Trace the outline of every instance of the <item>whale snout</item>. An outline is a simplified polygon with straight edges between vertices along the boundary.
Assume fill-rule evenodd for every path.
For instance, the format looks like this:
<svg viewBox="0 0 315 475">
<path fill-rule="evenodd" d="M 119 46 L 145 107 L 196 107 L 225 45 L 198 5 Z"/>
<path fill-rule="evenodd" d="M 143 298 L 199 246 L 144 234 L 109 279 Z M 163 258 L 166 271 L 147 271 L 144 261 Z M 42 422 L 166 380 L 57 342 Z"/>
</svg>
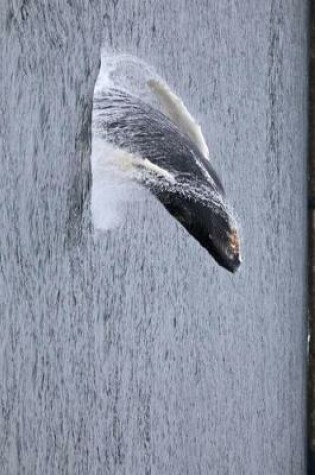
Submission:
<svg viewBox="0 0 315 475">
<path fill-rule="evenodd" d="M 236 255 L 235 255 L 231 258 L 225 259 L 227 260 L 222 261 L 221 265 L 227 270 L 234 274 L 238 270 L 240 266 L 242 261 L 240 255 L 238 254 Z"/>
<path fill-rule="evenodd" d="M 240 248 L 240 239 L 238 231 L 234 228 L 230 233 L 230 235 L 227 248 L 228 250 L 228 254 L 227 265 L 226 267 L 230 272 L 235 273 L 238 269 L 239 268 L 242 261 L 241 259 Z"/>
<path fill-rule="evenodd" d="M 235 273 L 238 269 L 242 261 L 240 250 L 240 239 L 238 231 L 235 227 L 231 228 L 229 221 L 227 218 L 221 225 L 220 227 L 214 227 L 208 237 L 208 243 L 203 247 L 206 247 L 209 253 L 216 261 L 220 265 L 230 272 Z"/>
</svg>

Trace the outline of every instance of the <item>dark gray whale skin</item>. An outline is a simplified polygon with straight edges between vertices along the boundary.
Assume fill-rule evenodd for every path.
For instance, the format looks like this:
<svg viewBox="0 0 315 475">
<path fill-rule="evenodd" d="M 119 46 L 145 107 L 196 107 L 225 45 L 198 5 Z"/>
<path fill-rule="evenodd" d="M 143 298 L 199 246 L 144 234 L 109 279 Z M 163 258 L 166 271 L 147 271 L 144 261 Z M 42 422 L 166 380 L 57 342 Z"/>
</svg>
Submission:
<svg viewBox="0 0 315 475">
<path fill-rule="evenodd" d="M 120 89 L 113 88 L 105 90 L 96 97 L 93 104 L 94 116 L 93 127 L 101 137 L 118 147 L 142 157 L 171 174 L 176 179 L 171 184 L 163 177 L 150 179 L 150 173 L 143 179 L 142 184 L 152 192 L 176 220 L 206 249 L 219 265 L 231 272 L 235 272 L 240 264 L 240 249 L 238 232 L 233 218 L 226 202 L 224 189 L 220 179 L 209 160 L 205 158 L 191 139 L 184 133 L 167 117 L 160 111 L 136 96 Z"/>
</svg>

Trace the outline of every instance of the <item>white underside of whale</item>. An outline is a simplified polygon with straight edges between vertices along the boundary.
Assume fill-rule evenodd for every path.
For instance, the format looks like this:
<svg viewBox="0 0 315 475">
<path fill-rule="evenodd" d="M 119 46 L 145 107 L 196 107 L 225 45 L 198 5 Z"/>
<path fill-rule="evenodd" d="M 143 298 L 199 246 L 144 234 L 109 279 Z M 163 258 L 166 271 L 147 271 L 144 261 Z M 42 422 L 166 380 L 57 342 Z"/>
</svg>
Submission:
<svg viewBox="0 0 315 475">
<path fill-rule="evenodd" d="M 209 150 L 204 137 L 200 126 L 188 110 L 181 99 L 172 91 L 166 83 L 155 79 L 150 79 L 147 83 L 151 90 L 158 98 L 166 116 L 174 122 L 180 130 L 188 136 L 195 144 L 204 157 L 209 160 Z"/>
</svg>

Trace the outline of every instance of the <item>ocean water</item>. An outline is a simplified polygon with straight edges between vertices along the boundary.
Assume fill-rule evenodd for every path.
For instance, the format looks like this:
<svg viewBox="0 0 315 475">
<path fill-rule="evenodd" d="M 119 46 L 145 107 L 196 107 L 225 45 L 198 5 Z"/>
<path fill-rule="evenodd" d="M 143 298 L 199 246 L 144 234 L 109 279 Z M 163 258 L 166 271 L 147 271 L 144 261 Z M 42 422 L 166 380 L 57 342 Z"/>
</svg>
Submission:
<svg viewBox="0 0 315 475">
<path fill-rule="evenodd" d="M 0 400 L 0 473 L 63 474 L 304 474 L 306 467 L 306 204 L 307 124 L 307 2 L 272 0 L 263 2 L 122 0 L 114 1 L 46 2 L 17 0 L 0 4 L 0 159 Z M 91 118 L 94 88 L 99 69 L 101 48 L 115 57 L 132 54 L 166 80 L 199 122 L 241 228 L 244 262 L 235 277 L 218 267 L 208 254 L 176 223 L 153 197 L 124 180 L 100 186 L 96 209 L 90 199 L 93 186 Z M 103 227 L 96 233 L 92 225 L 96 214 Z M 128 70 L 119 79 L 131 83 Z M 141 87 L 140 78 L 134 78 L 131 87 Z"/>
</svg>

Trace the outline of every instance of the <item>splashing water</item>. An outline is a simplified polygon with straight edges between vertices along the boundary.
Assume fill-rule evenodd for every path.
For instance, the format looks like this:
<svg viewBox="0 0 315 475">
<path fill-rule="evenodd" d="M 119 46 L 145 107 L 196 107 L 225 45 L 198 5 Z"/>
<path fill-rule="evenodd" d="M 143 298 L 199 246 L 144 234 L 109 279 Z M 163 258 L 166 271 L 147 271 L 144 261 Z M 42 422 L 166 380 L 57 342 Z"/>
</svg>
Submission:
<svg viewBox="0 0 315 475">
<path fill-rule="evenodd" d="M 91 158 L 93 182 L 92 191 L 92 212 L 94 227 L 98 230 L 109 230 L 121 225 L 126 217 L 127 203 L 136 203 L 145 199 L 147 191 L 136 183 L 136 179 L 141 175 L 135 166 L 139 158 L 114 146 L 108 141 L 102 138 L 94 126 L 92 132 L 92 154 Z M 139 94 L 142 90 L 142 97 L 154 103 L 154 98 L 147 84 L 148 79 L 158 77 L 154 70 L 141 60 L 127 55 L 110 55 L 102 53 L 101 67 L 95 87 L 94 94 L 94 99 L 98 97 L 105 91 L 115 86 Z"/>
</svg>

